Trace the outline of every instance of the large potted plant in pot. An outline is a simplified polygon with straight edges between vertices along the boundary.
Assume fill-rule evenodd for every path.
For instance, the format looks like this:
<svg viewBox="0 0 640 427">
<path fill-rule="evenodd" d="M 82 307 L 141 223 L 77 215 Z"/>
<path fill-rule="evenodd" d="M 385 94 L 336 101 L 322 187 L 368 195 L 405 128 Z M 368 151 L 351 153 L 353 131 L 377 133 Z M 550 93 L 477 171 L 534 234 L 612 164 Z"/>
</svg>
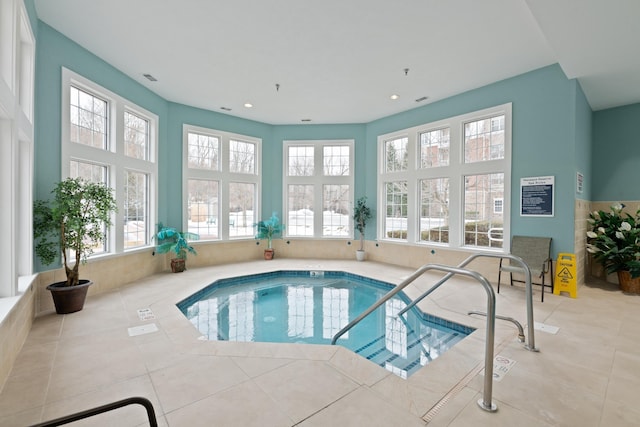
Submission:
<svg viewBox="0 0 640 427">
<path fill-rule="evenodd" d="M 166 227 L 159 223 L 156 238 L 158 242 L 156 249 L 157 253 L 162 254 L 171 252 L 175 254 L 171 261 L 171 268 L 173 273 L 183 272 L 186 268 L 186 260 L 188 252 L 197 256 L 196 250 L 189 244 L 189 240 L 199 240 L 199 235 L 195 233 L 179 231 L 171 227 Z"/>
<path fill-rule="evenodd" d="M 108 228 L 112 225 L 112 215 L 117 209 L 112 189 L 104 184 L 86 181 L 79 178 L 68 178 L 57 183 L 52 192 L 53 198 L 49 200 L 39 200 L 34 203 L 33 231 L 34 235 L 35 252 L 44 265 L 50 265 L 61 257 L 66 276 L 66 281 L 51 284 L 46 288 L 51 291 L 57 313 L 64 314 L 82 310 L 88 288 L 93 283 L 87 279 L 80 279 L 79 268 L 81 263 L 86 263 L 87 257 L 97 248 L 104 244 Z"/>
<path fill-rule="evenodd" d="M 368 220 L 372 218 L 372 213 L 371 209 L 366 205 L 367 197 L 360 197 L 356 202 L 353 213 L 353 218 L 355 227 L 358 231 L 360 236 L 360 246 L 356 253 L 356 259 L 359 261 L 364 261 L 365 257 L 364 244 L 364 238 L 365 230 Z"/>
<path fill-rule="evenodd" d="M 640 209 L 633 215 L 622 211 L 625 206 L 621 204 L 611 206 L 609 213 L 601 210 L 590 213 L 589 226 L 587 233 L 587 251 L 592 255 L 593 259 L 602 265 L 608 274 L 617 273 L 621 289 L 626 292 L 640 293 Z"/>
<path fill-rule="evenodd" d="M 275 252 L 272 246 L 272 241 L 274 237 L 280 237 L 285 228 L 284 224 L 281 224 L 275 211 L 268 220 L 262 220 L 255 224 L 257 231 L 255 238 L 258 239 L 267 239 L 267 247 L 264 251 L 264 256 L 265 260 L 269 260 L 273 259 Z"/>
</svg>

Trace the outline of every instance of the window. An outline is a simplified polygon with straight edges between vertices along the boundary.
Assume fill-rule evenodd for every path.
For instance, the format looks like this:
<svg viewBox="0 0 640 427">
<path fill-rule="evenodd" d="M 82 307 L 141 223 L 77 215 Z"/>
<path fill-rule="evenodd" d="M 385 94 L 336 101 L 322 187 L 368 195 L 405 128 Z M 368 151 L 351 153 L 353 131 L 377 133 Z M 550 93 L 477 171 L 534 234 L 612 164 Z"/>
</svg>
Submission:
<svg viewBox="0 0 640 427">
<path fill-rule="evenodd" d="M 465 163 L 480 162 L 484 161 L 504 158 L 504 113 L 493 117 L 469 122 L 464 124 L 464 131 Z"/>
<path fill-rule="evenodd" d="M 340 236 L 349 237 L 349 223 L 350 211 L 348 208 L 351 201 L 350 185 L 346 184 L 330 184 L 328 185 L 323 185 L 323 209 L 322 207 L 323 217 L 322 221 L 323 225 L 323 236 Z"/>
<path fill-rule="evenodd" d="M 229 168 L 231 172 L 253 174 L 255 169 L 255 144 L 246 142 L 231 140 L 229 149 L 230 153 L 230 163 Z"/>
<path fill-rule="evenodd" d="M 108 148 L 107 143 L 108 119 L 107 115 L 108 107 L 107 101 L 87 91 L 81 89 L 75 86 L 70 86 L 70 131 L 69 140 L 72 142 L 86 145 L 105 150 Z"/>
<path fill-rule="evenodd" d="M 254 237 L 253 225 L 257 220 L 254 215 L 258 208 L 260 177 L 260 148 L 261 140 L 245 136 L 188 125 L 183 125 L 184 149 L 184 184 L 186 219 L 186 226 L 190 232 L 197 233 L 201 240 L 213 240 Z"/>
<path fill-rule="evenodd" d="M 88 181 L 109 185 L 109 177 L 108 168 L 103 165 L 86 162 L 71 160 L 70 162 L 69 177 L 76 178 L 81 178 Z M 107 252 L 110 244 L 108 233 L 107 234 L 107 239 L 100 243 L 101 246 L 98 246 L 98 242 L 93 242 L 93 254 L 103 253 Z M 73 257 L 76 251 L 72 251 L 71 256 Z"/>
<path fill-rule="evenodd" d="M 406 235 L 408 214 L 408 188 L 407 181 L 394 181 L 385 183 L 385 210 L 384 235 L 389 238 L 396 239 L 406 239 Z"/>
<path fill-rule="evenodd" d="M 284 178 L 285 189 L 286 234 L 291 237 L 348 238 L 354 236 L 351 215 L 351 208 L 353 201 L 353 141 L 284 141 L 284 164 L 287 165 Z"/>
<path fill-rule="evenodd" d="M 378 178 L 379 204 L 379 233 L 383 238 L 415 243 L 443 245 L 451 247 L 502 248 L 502 239 L 490 238 L 491 233 L 508 235 L 508 219 L 510 185 L 511 103 L 492 108 L 427 124 L 378 137 L 380 165 Z"/>
<path fill-rule="evenodd" d="M 420 241 L 428 242 L 449 243 L 449 178 L 420 179 Z"/>
<path fill-rule="evenodd" d="M 314 146 L 291 146 L 288 150 L 288 176 L 312 176 L 314 172 Z"/>
<path fill-rule="evenodd" d="M 440 129 L 420 133 L 420 150 L 421 168 L 426 168 L 442 166 L 447 166 L 449 163 L 449 136 L 450 132 L 448 128 Z"/>
<path fill-rule="evenodd" d="M 220 139 L 214 136 L 200 134 L 193 132 L 189 132 L 187 135 L 187 164 L 189 168 L 215 170 L 219 170 L 219 151 Z"/>
<path fill-rule="evenodd" d="M 189 213 L 188 219 L 189 223 L 194 224 L 193 228 L 197 230 L 201 240 L 213 240 L 219 238 L 218 229 L 218 212 L 220 211 L 218 203 L 220 198 L 219 181 L 214 180 L 196 179 L 188 179 L 187 184 L 188 200 L 187 209 Z"/>
<path fill-rule="evenodd" d="M 496 198 L 503 200 L 504 192 L 504 173 L 497 173 L 493 174 L 488 174 L 465 176 L 464 211 L 464 215 L 465 231 L 464 236 L 466 245 L 496 247 L 502 247 L 502 242 L 490 239 L 490 235 L 489 231 L 495 228 L 503 228 L 503 217 L 502 212 L 496 213 L 494 207 Z"/>
<path fill-rule="evenodd" d="M 124 115 L 125 137 L 124 135 L 125 149 L 125 154 L 130 157 L 143 160 L 149 160 L 149 121 L 143 117 L 131 112 L 125 111 Z"/>
<path fill-rule="evenodd" d="M 148 174 L 128 170 L 124 170 L 125 194 L 124 206 L 125 212 L 125 248 L 144 246 L 148 243 L 146 238 L 150 231 L 148 228 L 149 220 L 149 210 L 148 185 L 149 179 Z"/>
<path fill-rule="evenodd" d="M 402 171 L 407 169 L 408 165 L 408 150 L 407 152 L 408 140 L 407 136 L 386 141 L 384 144 L 385 148 L 384 152 L 385 158 L 385 171 L 387 172 Z"/>
<path fill-rule="evenodd" d="M 150 246 L 156 217 L 155 199 L 157 176 L 157 164 L 155 160 L 158 121 L 157 116 L 71 71 L 63 68 L 63 103 L 69 107 L 62 110 L 62 177 L 77 177 L 96 182 L 102 182 L 112 187 L 118 206 L 114 229 L 108 231 L 104 249 L 94 252 L 117 253 L 136 248 Z"/>
<path fill-rule="evenodd" d="M 33 274 L 33 257 L 32 240 L 25 237 L 32 235 L 34 140 L 33 110 L 34 72 L 36 42 L 30 26 L 30 21 L 23 1 L 13 0 L 2 0 L 0 4 L 0 83 L 2 89 L 0 96 L 0 202 L 3 208 L 0 212 L 0 227 L 4 233 L 0 249 L 3 256 L 0 260 L 0 299 L 19 295 L 19 278 L 26 278 Z M 0 318 L 9 313 L 19 298 L 3 302 L 0 307 Z"/>
</svg>

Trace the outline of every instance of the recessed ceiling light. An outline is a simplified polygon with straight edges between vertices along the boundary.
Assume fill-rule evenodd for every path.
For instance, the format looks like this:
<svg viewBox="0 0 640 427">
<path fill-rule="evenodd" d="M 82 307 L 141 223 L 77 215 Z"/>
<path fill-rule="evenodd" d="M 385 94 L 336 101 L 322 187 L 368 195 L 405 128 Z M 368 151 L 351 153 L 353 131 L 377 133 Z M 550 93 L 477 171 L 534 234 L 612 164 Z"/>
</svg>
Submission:
<svg viewBox="0 0 640 427">
<path fill-rule="evenodd" d="M 394 94 L 390 96 L 390 99 L 395 100 L 399 99 L 399 95 L 395 94 Z"/>
<path fill-rule="evenodd" d="M 247 102 L 247 103 L 244 104 L 244 107 L 248 108 L 252 108 L 253 106 L 253 104 Z"/>
</svg>

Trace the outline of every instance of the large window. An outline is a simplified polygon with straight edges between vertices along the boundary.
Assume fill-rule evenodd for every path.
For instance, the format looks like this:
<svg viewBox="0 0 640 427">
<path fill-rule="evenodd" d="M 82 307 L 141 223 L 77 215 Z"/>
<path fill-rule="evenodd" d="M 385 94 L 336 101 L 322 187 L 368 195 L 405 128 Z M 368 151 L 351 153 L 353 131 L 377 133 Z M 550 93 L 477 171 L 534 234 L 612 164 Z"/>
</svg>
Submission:
<svg viewBox="0 0 640 427">
<path fill-rule="evenodd" d="M 415 127 L 379 137 L 379 213 L 379 234 L 385 239 L 415 243 L 424 243 L 454 247 L 503 248 L 502 235 L 508 235 L 510 202 L 509 197 L 511 142 L 511 103 L 501 106 Z"/>
<path fill-rule="evenodd" d="M 63 69 L 62 91 L 64 108 L 62 114 L 62 177 L 80 177 L 86 180 L 105 183 L 113 188 L 118 207 L 113 229 L 108 231 L 104 246 L 94 253 L 118 253 L 123 251 L 151 245 L 151 237 L 155 231 L 157 166 L 156 158 L 157 134 L 157 116 L 69 70 Z"/>
<path fill-rule="evenodd" d="M 340 141 L 286 141 L 284 145 L 285 185 L 285 208 L 286 234 L 291 237 L 348 238 L 353 236 L 351 214 L 353 200 L 353 141 Z"/>
<path fill-rule="evenodd" d="M 212 240 L 254 237 L 255 232 L 253 225 L 258 219 L 254 215 L 258 210 L 260 175 L 260 159 L 261 139 L 188 125 L 183 125 L 184 149 L 184 169 L 186 226 L 190 232 L 199 234 L 201 240 Z"/>
<path fill-rule="evenodd" d="M 70 115 L 70 129 L 69 140 L 72 142 L 82 144 L 101 149 L 107 149 L 108 140 L 107 135 L 109 125 L 107 113 L 108 111 L 108 102 L 88 90 L 83 90 L 75 86 L 69 87 L 70 95 L 69 111 Z"/>
</svg>

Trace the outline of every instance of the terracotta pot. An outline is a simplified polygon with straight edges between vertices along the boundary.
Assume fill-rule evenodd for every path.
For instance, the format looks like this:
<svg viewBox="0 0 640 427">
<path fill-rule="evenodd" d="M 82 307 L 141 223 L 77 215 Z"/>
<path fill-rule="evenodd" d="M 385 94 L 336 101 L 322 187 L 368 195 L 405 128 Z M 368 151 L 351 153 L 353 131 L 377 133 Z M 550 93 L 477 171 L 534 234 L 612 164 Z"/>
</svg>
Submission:
<svg viewBox="0 0 640 427">
<path fill-rule="evenodd" d="M 264 259 L 267 260 L 272 260 L 274 257 L 275 253 L 274 249 L 270 248 L 271 249 L 265 249 L 264 252 Z"/>
<path fill-rule="evenodd" d="M 178 258 L 175 258 L 171 259 L 171 269 L 173 273 L 177 273 L 185 271 L 186 268 L 186 264 L 185 259 Z"/>
<path fill-rule="evenodd" d="M 66 286 L 66 281 L 54 283 L 47 286 L 47 290 L 51 291 L 52 296 L 57 314 L 68 314 L 82 310 L 85 302 L 86 296 L 89 286 L 94 283 L 89 280 L 80 280 L 79 284 L 75 286 Z"/>
<path fill-rule="evenodd" d="M 631 293 L 640 294 L 640 277 L 632 278 L 629 271 L 619 271 L 617 272 L 620 288 L 624 292 Z"/>
</svg>

